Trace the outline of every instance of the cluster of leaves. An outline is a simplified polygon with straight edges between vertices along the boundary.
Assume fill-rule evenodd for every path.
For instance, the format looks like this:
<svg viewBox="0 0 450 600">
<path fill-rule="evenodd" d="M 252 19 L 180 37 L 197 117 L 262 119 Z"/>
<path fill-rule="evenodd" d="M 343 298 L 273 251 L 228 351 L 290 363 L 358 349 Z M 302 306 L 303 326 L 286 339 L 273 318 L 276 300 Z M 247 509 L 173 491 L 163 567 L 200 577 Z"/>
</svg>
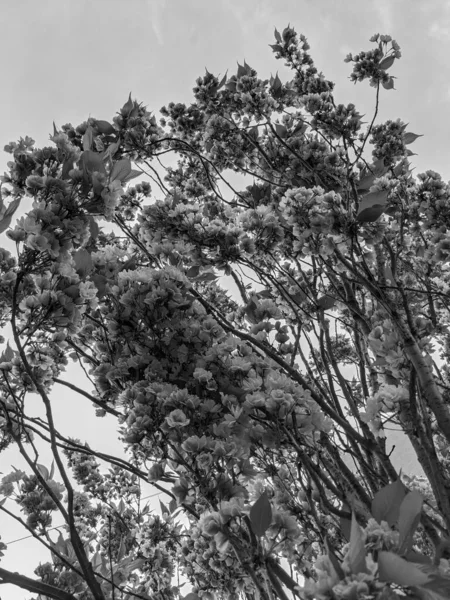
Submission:
<svg viewBox="0 0 450 600">
<path fill-rule="evenodd" d="M 0 357 L 0 447 L 17 446 L 31 473 L 14 472 L 2 479 L 0 511 L 19 521 L 52 552 L 53 562 L 38 566 L 39 581 L 0 568 L 0 579 L 46 597 L 68 600 L 154 598 L 170 600 L 181 595 L 181 587 L 173 584 L 176 568 L 192 585 L 187 600 L 238 597 L 286 600 L 288 594 L 321 600 L 411 597 L 442 600 L 450 574 L 445 550 L 450 530 L 449 462 L 450 424 L 449 319 L 450 187 L 433 171 L 412 177 L 407 146 L 417 138 L 401 121 L 364 125 L 354 105 L 335 104 L 333 85 L 315 67 L 306 39 L 289 27 L 275 34 L 274 54 L 292 70 L 293 78 L 284 84 L 278 76 L 263 81 L 246 62 L 233 76 L 220 79 L 209 73 L 197 80 L 192 105 L 170 103 L 160 122 L 131 96 L 111 123 L 91 118 L 79 126 L 54 127 L 51 147 L 38 149 L 28 137 L 5 147 L 12 157 L 4 176 L 0 226 L 17 245 L 17 259 L 0 250 L 0 322 L 11 326 L 13 340 Z M 97 416 L 115 415 L 129 462 L 97 452 L 61 435 L 54 427 L 51 393 L 55 385 L 65 386 L 96 406 Z M 401 53 L 390 36 L 376 36 L 375 49 L 352 56 L 354 81 L 369 80 L 377 92 L 394 88 L 389 71 Z M 397 475 L 384 434 L 387 423 L 406 432 L 424 472 L 424 479 Z M 157 514 L 141 506 L 139 481 L 146 481 L 170 499 Z M 62 377 L 70 361 L 79 362 L 94 389 L 91 393 Z M 25 401 L 29 393 L 40 395 L 47 419 L 29 417 Z M 36 462 L 40 442 L 51 446 L 56 468 L 50 472 Z M 64 519 L 66 533 L 54 541 L 49 531 L 55 511 Z M 19 202 L 32 204 L 25 216 L 10 227 Z M 153 198 L 149 182 L 124 187 L 142 172 L 158 190 Z M 177 167 L 160 168 L 167 153 L 176 153 Z M 234 172 L 244 178 L 245 189 L 236 189 Z M 102 473 L 100 460 L 112 464 L 112 472 Z M 110 234 L 99 226 L 108 221 Z"/>
</svg>

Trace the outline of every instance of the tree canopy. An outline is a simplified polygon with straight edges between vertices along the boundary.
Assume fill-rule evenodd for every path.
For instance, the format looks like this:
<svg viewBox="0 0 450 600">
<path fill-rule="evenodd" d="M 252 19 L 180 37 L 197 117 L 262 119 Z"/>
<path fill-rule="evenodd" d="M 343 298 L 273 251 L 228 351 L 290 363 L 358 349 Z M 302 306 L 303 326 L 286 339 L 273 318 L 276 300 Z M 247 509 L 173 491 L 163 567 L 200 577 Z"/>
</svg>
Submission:
<svg viewBox="0 0 450 600">
<path fill-rule="evenodd" d="M 4 147 L 12 156 L 3 179 L 0 228 L 16 244 L 17 256 L 0 249 L 0 319 L 12 333 L 0 359 L 0 448 L 17 447 L 29 468 L 5 474 L 0 483 L 1 517 L 18 520 L 52 554 L 52 561 L 36 566 L 36 579 L 0 568 L 0 582 L 17 585 L 39 597 L 66 600 L 197 599 L 336 599 L 449 598 L 450 477 L 449 466 L 450 418 L 449 326 L 450 188 L 435 171 L 413 175 L 409 146 L 417 137 L 401 120 L 376 123 L 380 97 L 394 93 L 391 71 L 402 53 L 390 35 L 374 35 L 371 50 L 346 57 L 354 83 L 370 80 L 377 106 L 367 123 L 353 104 L 337 104 L 333 83 L 316 69 L 306 38 L 287 26 L 270 47 L 293 73 L 285 83 L 278 75 L 262 80 L 245 61 L 232 76 L 217 77 L 208 72 L 197 80 L 191 105 L 169 103 L 159 119 L 131 96 L 111 122 L 92 118 L 78 126 L 54 124 L 50 147 L 38 148 L 29 136 Z M 114 414 L 129 461 L 103 454 L 75 439 L 67 439 L 55 428 L 52 409 L 55 384 L 65 386 L 95 406 L 97 417 Z M 394 469 L 385 435 L 388 427 L 404 431 L 423 470 L 423 477 Z M 141 501 L 140 481 L 149 482 L 162 493 L 159 510 Z M 81 364 L 92 391 L 69 379 L 66 371 L 71 361 Z M 45 408 L 45 420 L 28 416 L 29 394 L 38 395 Z M 37 445 L 45 443 L 52 449 L 53 465 L 39 464 Z M 66 524 L 58 534 L 50 530 L 57 514 Z M 18 204 L 28 207 L 26 215 L 12 223 Z M 177 572 L 188 582 L 180 586 Z"/>
</svg>

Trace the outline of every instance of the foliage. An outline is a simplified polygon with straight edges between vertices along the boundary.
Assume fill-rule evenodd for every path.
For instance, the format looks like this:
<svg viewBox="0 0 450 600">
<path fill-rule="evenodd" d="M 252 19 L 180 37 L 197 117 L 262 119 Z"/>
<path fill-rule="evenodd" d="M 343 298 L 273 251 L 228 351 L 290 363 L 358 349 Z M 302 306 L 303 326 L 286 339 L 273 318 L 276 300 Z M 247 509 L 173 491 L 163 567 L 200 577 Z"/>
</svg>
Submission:
<svg viewBox="0 0 450 600">
<path fill-rule="evenodd" d="M 0 325 L 11 325 L 12 339 L 1 356 L 1 448 L 18 447 L 30 472 L 13 471 L 1 480 L 1 512 L 18 521 L 51 552 L 53 562 L 39 565 L 35 580 L 0 568 L 0 578 L 46 598 L 85 599 L 178 598 L 183 592 L 174 575 L 178 569 L 192 589 L 184 599 L 293 597 L 327 599 L 447 598 L 450 570 L 447 554 L 450 529 L 449 459 L 450 425 L 449 322 L 450 188 L 435 171 L 412 177 L 407 146 L 418 138 L 399 120 L 375 125 L 380 91 L 394 89 L 390 69 L 400 57 L 399 46 L 388 36 L 373 36 L 375 49 L 346 57 L 353 64 L 352 81 L 368 80 L 376 90 L 376 111 L 370 124 L 364 124 L 354 105 L 336 104 L 332 84 L 316 69 L 306 39 L 289 27 L 275 34 L 274 52 L 294 74 L 285 84 L 277 75 L 263 81 L 246 62 L 234 75 L 220 79 L 209 73 L 197 80 L 192 105 L 168 104 L 160 121 L 130 96 L 111 123 L 93 118 L 78 126 L 53 127 L 52 146 L 38 149 L 28 136 L 4 148 L 13 156 L 3 181 L 0 227 L 17 246 L 17 258 L 1 249 Z M 130 461 L 107 456 L 59 433 L 54 427 L 51 395 L 56 384 L 70 388 L 96 407 L 98 417 L 114 414 Z M 404 430 L 424 471 L 424 478 L 395 472 L 385 436 L 386 425 Z M 71 360 L 81 364 L 93 388 L 92 394 L 62 376 Z M 142 504 L 140 482 L 148 481 L 165 496 L 158 511 Z M 46 420 L 28 416 L 27 395 L 38 394 L 46 410 Z M 38 463 L 38 444 L 49 443 L 55 460 L 50 469 Z M 56 513 L 64 519 L 64 533 L 49 533 Z M 11 228 L 12 216 L 21 202 L 28 212 Z M 177 166 L 160 167 L 171 152 L 177 157 Z M 148 179 L 133 186 L 126 185 L 139 175 Z"/>
</svg>

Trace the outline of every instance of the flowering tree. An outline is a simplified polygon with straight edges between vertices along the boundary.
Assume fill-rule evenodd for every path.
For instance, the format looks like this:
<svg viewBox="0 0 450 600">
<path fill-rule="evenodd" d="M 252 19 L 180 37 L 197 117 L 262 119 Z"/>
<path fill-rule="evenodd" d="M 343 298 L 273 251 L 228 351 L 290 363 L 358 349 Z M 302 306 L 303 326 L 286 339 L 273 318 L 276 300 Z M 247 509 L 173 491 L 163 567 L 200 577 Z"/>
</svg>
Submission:
<svg viewBox="0 0 450 600">
<path fill-rule="evenodd" d="M 19 522 L 52 553 L 53 562 L 36 567 L 37 580 L 0 568 L 0 582 L 16 584 L 42 598 L 96 600 L 151 598 L 341 599 L 448 598 L 450 567 L 446 554 L 450 529 L 450 418 L 449 325 L 450 187 L 433 171 L 412 177 L 407 146 L 417 138 L 401 121 L 375 124 L 380 93 L 394 88 L 390 69 L 401 56 L 397 43 L 388 36 L 373 36 L 374 49 L 345 59 L 353 64 L 352 81 L 370 80 L 377 98 L 372 122 L 364 124 L 354 105 L 336 104 L 332 83 L 316 70 L 306 39 L 287 26 L 271 49 L 292 70 L 293 78 L 284 84 L 278 76 L 263 81 L 246 62 L 233 76 L 220 79 L 209 73 L 197 80 L 192 105 L 169 104 L 160 122 L 131 96 L 111 123 L 91 118 L 79 126 L 54 127 L 51 147 L 37 149 L 28 137 L 6 147 L 13 157 L 4 177 L 0 227 L 17 246 L 17 259 L 0 250 L 1 326 L 11 325 L 12 339 L 1 356 L 1 447 L 16 446 L 28 464 L 28 472 L 15 470 L 2 478 L 0 512 Z M 54 426 L 51 393 L 55 384 L 66 386 L 96 406 L 97 416 L 116 415 L 129 462 L 105 455 L 59 433 Z M 384 434 L 386 424 L 404 430 L 423 469 L 423 478 L 394 470 Z M 80 362 L 94 390 L 88 393 L 63 377 L 69 360 Z M 141 502 L 139 481 L 150 482 L 166 496 L 157 513 Z M 27 396 L 37 393 L 45 406 L 46 420 L 27 415 Z M 49 443 L 55 460 L 51 468 L 38 463 L 38 444 Z M 10 227 L 18 203 L 30 204 L 27 214 Z M 56 513 L 64 519 L 64 533 L 49 532 Z M 175 568 L 190 582 L 188 596 L 174 578 Z M 125 184 L 142 174 L 152 181 L 154 197 L 149 183 Z M 169 152 L 177 157 L 176 167 L 163 165 Z"/>
</svg>

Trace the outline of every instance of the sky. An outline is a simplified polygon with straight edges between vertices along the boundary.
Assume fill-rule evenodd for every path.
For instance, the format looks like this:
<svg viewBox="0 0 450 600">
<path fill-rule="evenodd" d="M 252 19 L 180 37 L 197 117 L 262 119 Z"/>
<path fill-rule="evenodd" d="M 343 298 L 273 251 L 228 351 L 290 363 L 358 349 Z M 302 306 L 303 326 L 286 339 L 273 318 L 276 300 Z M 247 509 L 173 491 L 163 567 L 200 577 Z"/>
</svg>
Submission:
<svg viewBox="0 0 450 600">
<path fill-rule="evenodd" d="M 430 169 L 440 172 L 445 180 L 450 179 L 450 167 L 445 140 L 450 139 L 450 1 L 435 0 L 249 0 L 49 0 L 0 0 L 1 31 L 0 40 L 0 64 L 2 76 L 2 92 L 0 96 L 0 148 L 26 134 L 36 140 L 38 146 L 47 145 L 53 121 L 59 126 L 68 122 L 77 125 L 89 117 L 110 120 L 130 94 L 156 113 L 169 101 L 189 103 L 196 78 L 206 69 L 215 74 L 234 73 L 244 58 L 264 79 L 277 72 L 283 80 L 289 75 L 281 61 L 276 61 L 268 45 L 274 43 L 273 31 L 289 24 L 308 38 L 316 65 L 328 78 L 336 82 L 335 95 L 337 102 L 352 103 L 370 120 L 374 106 L 374 91 L 367 82 L 355 85 L 348 80 L 352 65 L 342 62 L 348 53 L 372 48 L 369 38 L 375 33 L 390 34 L 400 45 L 403 55 L 390 70 L 395 77 L 395 90 L 382 92 L 378 122 L 400 118 L 409 125 L 407 130 L 423 135 L 411 147 L 418 155 L 411 158 L 417 173 Z M 82 399 L 68 393 L 64 388 L 56 387 L 53 393 L 57 421 L 64 432 L 96 442 L 100 450 L 120 453 L 115 440 L 115 425 L 112 419 L 94 420 L 93 411 Z M 32 576 L 40 554 L 32 541 L 24 540 L 10 545 L 0 565 Z M 5 542 L 24 536 L 23 531 L 0 518 L 0 534 Z M 21 600 L 30 598 L 28 592 L 0 585 L 0 599 Z M 10 464 L 20 467 L 19 458 L 6 453 L 0 456 L 0 471 L 7 472 Z M 0 151 L 0 173 L 5 170 L 9 155 Z M 27 211 L 24 201 L 17 216 Z M 0 246 L 8 245 L 3 233 Z M 71 371 L 71 377 L 79 378 L 77 371 Z"/>
</svg>

